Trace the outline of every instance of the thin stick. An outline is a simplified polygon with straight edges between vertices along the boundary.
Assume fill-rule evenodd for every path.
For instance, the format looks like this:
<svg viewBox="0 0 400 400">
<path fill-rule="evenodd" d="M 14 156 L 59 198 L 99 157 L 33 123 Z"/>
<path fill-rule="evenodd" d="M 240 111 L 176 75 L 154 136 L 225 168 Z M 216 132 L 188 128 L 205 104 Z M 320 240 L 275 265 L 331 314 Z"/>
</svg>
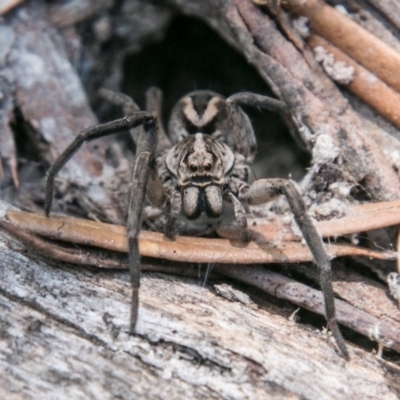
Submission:
<svg viewBox="0 0 400 400">
<path fill-rule="evenodd" d="M 0 15 L 3 15 L 7 13 L 16 7 L 24 2 L 24 0 L 3 0 L 0 5 Z"/>
<path fill-rule="evenodd" d="M 282 241 L 273 245 L 261 235 L 254 237 L 258 241 L 246 244 L 225 239 L 216 239 L 198 238 L 178 236 L 175 241 L 167 240 L 162 233 L 141 231 L 139 238 L 139 249 L 142 256 L 167 259 L 174 261 L 212 263 L 247 264 L 291 262 L 312 261 L 313 257 L 309 249 L 299 241 Z M 39 215 L 7 210 L 6 216 L 7 220 L 22 230 L 54 239 L 121 252 L 128 252 L 128 245 L 125 227 L 67 217 L 55 216 L 49 218 Z M 336 257 L 348 255 L 371 257 L 381 259 L 396 259 L 398 253 L 391 251 L 379 251 L 343 244 L 329 244 L 327 249 L 332 257 Z"/>
<path fill-rule="evenodd" d="M 81 265 L 93 266 L 99 268 L 126 269 L 128 266 L 127 257 L 118 257 L 91 249 L 90 251 L 75 248 L 73 249 L 60 246 L 52 242 L 49 242 L 34 235 L 26 232 L 14 226 L 10 223 L 0 220 L 0 228 L 6 231 L 25 245 L 39 254 L 55 260 Z"/>
<path fill-rule="evenodd" d="M 396 0 L 367 0 L 372 6 L 378 10 L 396 26 L 399 31 L 400 29 L 400 3 Z"/>
<path fill-rule="evenodd" d="M 366 68 L 396 90 L 400 92 L 400 54 L 394 50 L 388 45 L 341 13 L 321 0 L 310 0 L 304 1 L 290 0 L 289 4 L 292 10 L 297 14 L 306 16 L 309 20 L 310 25 L 314 32 L 323 37 Z"/>
<path fill-rule="evenodd" d="M 327 52 L 333 55 L 336 61 L 340 61 L 346 64 L 346 66 L 350 66 L 354 68 L 353 78 L 349 83 L 344 85 L 347 89 L 373 108 L 384 117 L 400 128 L 400 94 L 392 89 L 374 75 L 347 56 L 337 48 L 319 36 L 312 35 L 306 39 L 308 44 L 311 48 L 315 49 L 319 46 L 323 47 Z"/>
</svg>

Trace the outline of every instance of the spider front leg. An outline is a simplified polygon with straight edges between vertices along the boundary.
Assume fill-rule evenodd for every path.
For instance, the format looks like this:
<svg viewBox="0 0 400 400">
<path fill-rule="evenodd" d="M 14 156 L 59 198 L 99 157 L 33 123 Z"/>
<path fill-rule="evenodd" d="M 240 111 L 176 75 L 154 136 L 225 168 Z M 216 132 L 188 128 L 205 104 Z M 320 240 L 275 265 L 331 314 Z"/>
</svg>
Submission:
<svg viewBox="0 0 400 400">
<path fill-rule="evenodd" d="M 307 244 L 312 252 L 315 262 L 319 270 L 321 289 L 324 297 L 325 315 L 330 329 L 336 341 L 338 347 L 343 357 L 347 360 L 349 359 L 348 351 L 338 326 L 335 315 L 335 309 L 330 258 L 321 237 L 318 233 L 310 217 L 307 212 L 305 204 L 294 182 L 290 180 L 280 179 L 261 179 L 250 185 L 250 187 L 243 186 L 239 195 L 239 199 L 250 205 L 259 205 L 267 202 L 278 195 L 284 194 L 288 201 L 290 208 Z"/>
<path fill-rule="evenodd" d="M 249 92 L 242 92 L 231 96 L 226 101 L 227 107 L 233 131 L 235 136 L 236 150 L 245 157 L 247 162 L 252 162 L 256 151 L 256 141 L 253 129 L 248 117 L 243 111 L 239 105 L 243 105 L 261 108 L 280 113 L 288 109 L 285 103 L 279 100 L 270 97 Z"/>
<path fill-rule="evenodd" d="M 248 226 L 247 221 L 246 210 L 242 204 L 232 192 L 228 192 L 227 195 L 233 206 L 234 213 L 237 225 L 239 229 L 239 236 L 241 241 L 246 242 L 251 240 L 250 234 L 247 228 Z"/>
<path fill-rule="evenodd" d="M 127 227 L 129 255 L 129 268 L 132 291 L 130 325 L 130 332 L 134 334 L 138 316 L 140 279 L 140 256 L 138 242 L 138 238 L 141 228 L 142 222 L 143 206 L 147 192 L 147 196 L 153 205 L 161 206 L 165 200 L 165 193 L 157 175 L 155 164 L 155 152 L 160 153 L 171 144 L 165 134 L 160 118 L 162 94 L 158 88 L 150 88 L 146 93 L 146 108 L 151 114 L 153 118 L 145 122 L 140 129 L 131 129 L 131 134 L 137 146 L 136 156 L 132 180 L 128 212 Z M 124 112 L 134 116 L 140 109 L 131 97 L 104 88 L 98 93 L 104 98 L 113 103 L 122 107 Z"/>
<path fill-rule="evenodd" d="M 129 264 L 130 278 L 132 290 L 130 325 L 130 332 L 134 334 L 138 315 L 139 299 L 140 277 L 140 256 L 138 242 L 138 237 L 141 229 L 143 205 L 145 200 L 147 186 L 149 181 L 150 174 L 154 168 L 154 155 L 157 139 L 156 119 L 152 119 L 143 125 L 144 129 L 138 140 L 137 149 L 138 154 L 136 158 L 132 180 L 132 189 L 130 195 L 127 226 L 129 253 Z"/>
<path fill-rule="evenodd" d="M 107 123 L 96 125 L 81 132 L 56 160 L 46 173 L 45 211 L 45 215 L 49 216 L 53 198 L 54 186 L 54 180 L 56 175 L 69 160 L 79 149 L 83 143 L 136 127 L 143 124 L 148 121 L 154 120 L 154 117 L 148 112 L 139 111 L 121 118 Z"/>
<path fill-rule="evenodd" d="M 54 180 L 57 173 L 79 149 L 83 143 L 112 134 L 122 131 L 127 130 L 143 125 L 143 129 L 138 141 L 137 150 L 137 154 L 133 175 L 133 184 L 130 199 L 127 228 L 128 233 L 129 253 L 129 263 L 130 277 L 132 288 L 132 298 L 130 331 L 134 332 L 137 319 L 139 301 L 138 296 L 140 281 L 140 256 L 138 246 L 138 236 L 140 231 L 141 225 L 142 210 L 150 171 L 154 163 L 154 153 L 157 140 L 156 118 L 151 113 L 142 111 L 137 111 L 128 115 L 123 118 L 89 128 L 78 135 L 75 139 L 58 158 L 46 173 L 45 215 L 49 216 L 52 202 L 54 187 Z"/>
<path fill-rule="evenodd" d="M 178 233 L 178 219 L 181 212 L 182 206 L 182 196 L 180 192 L 172 188 L 169 195 L 169 210 L 167 219 L 164 231 L 165 236 L 171 240 L 175 240 Z"/>
</svg>

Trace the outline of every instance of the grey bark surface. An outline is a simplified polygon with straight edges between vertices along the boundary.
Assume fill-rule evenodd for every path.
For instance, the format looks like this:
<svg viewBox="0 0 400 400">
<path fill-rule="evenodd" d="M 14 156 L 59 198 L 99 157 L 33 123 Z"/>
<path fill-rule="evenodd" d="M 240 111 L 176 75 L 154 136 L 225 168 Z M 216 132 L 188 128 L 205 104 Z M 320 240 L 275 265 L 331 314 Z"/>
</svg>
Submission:
<svg viewBox="0 0 400 400">
<path fill-rule="evenodd" d="M 82 267 L 53 264 L 28 254 L 12 239 L 1 233 L 0 240 L 1 275 L 0 284 L 1 323 L 0 358 L 0 385 L 3 398 L 36 398 L 39 392 L 42 399 L 59 398 L 224 398 L 228 399 L 297 398 L 342 399 L 345 392 L 348 399 L 395 399 L 399 397 L 398 367 L 360 349 L 351 346 L 351 362 L 346 362 L 338 356 L 325 334 L 304 326 L 300 326 L 270 308 L 258 307 L 251 301 L 230 301 L 220 296 L 211 288 L 203 288 L 191 280 L 172 278 L 159 274 L 143 274 L 141 290 L 141 304 L 137 335 L 131 337 L 128 333 L 130 286 L 125 272 L 100 272 Z"/>
</svg>

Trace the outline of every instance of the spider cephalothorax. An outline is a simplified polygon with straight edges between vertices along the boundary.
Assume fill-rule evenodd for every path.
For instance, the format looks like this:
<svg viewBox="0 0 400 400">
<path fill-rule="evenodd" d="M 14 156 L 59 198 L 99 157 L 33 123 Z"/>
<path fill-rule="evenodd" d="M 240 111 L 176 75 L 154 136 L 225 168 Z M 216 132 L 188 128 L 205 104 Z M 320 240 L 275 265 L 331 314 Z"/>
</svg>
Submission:
<svg viewBox="0 0 400 400">
<path fill-rule="evenodd" d="M 223 199 L 232 203 L 240 237 L 244 240 L 249 240 L 244 204 L 263 204 L 278 195 L 285 195 L 299 227 L 313 255 L 320 272 L 320 282 L 324 297 L 326 318 L 343 356 L 348 359 L 348 352 L 336 322 L 329 255 L 307 212 L 304 202 L 296 186 L 291 180 L 277 179 L 260 179 L 249 185 L 248 180 L 249 170 L 255 154 L 256 142 L 251 123 L 239 105 L 257 106 L 275 111 L 286 111 L 285 104 L 275 99 L 250 93 L 240 93 L 225 99 L 219 94 L 209 91 L 198 91 L 190 93 L 178 101 L 171 114 L 168 137 L 165 133 L 159 118 L 161 96 L 159 90 L 152 88 L 148 93 L 148 112 L 141 111 L 129 97 L 106 90 L 102 90 L 103 97 L 122 106 L 127 114 L 124 118 L 93 127 L 81 133 L 56 161 L 47 174 L 47 182 L 45 210 L 48 216 L 51 207 L 54 179 L 56 173 L 80 147 L 83 142 L 124 130 L 142 126 L 141 135 L 133 134 L 137 147 L 127 224 L 129 248 L 129 262 L 132 290 L 131 324 L 130 329 L 134 333 L 138 312 L 138 297 L 140 282 L 140 259 L 138 241 L 145 196 L 153 206 L 166 209 L 167 217 L 164 232 L 170 238 L 174 238 L 178 231 L 178 219 L 182 214 L 189 219 L 196 219 L 203 213 L 210 217 L 220 217 L 223 207 Z"/>
<path fill-rule="evenodd" d="M 223 199 L 223 191 L 226 185 L 234 165 L 234 156 L 232 150 L 225 144 L 219 142 L 207 134 L 198 133 L 185 137 L 168 152 L 166 159 L 166 166 L 172 177 L 173 185 L 181 192 L 183 211 L 186 217 L 193 219 L 199 217 L 203 210 L 209 217 L 217 217 L 221 214 Z"/>
</svg>

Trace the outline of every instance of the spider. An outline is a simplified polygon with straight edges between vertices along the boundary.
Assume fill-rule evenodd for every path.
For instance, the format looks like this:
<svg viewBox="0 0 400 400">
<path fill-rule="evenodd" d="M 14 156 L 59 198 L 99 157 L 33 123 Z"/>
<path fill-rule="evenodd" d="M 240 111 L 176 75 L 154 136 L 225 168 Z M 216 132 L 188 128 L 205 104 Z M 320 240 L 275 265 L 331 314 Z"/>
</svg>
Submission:
<svg viewBox="0 0 400 400">
<path fill-rule="evenodd" d="M 264 108 L 277 112 L 288 111 L 285 103 L 272 98 L 247 92 L 238 93 L 226 99 L 217 93 L 207 90 L 194 91 L 181 98 L 174 107 L 170 117 L 167 137 L 159 119 L 161 92 L 153 87 L 148 92 L 148 111 L 141 111 L 130 97 L 105 89 L 100 89 L 100 95 L 109 101 L 122 107 L 126 116 L 82 131 L 57 159 L 46 174 L 45 214 L 49 215 L 52 201 L 55 175 L 81 146 L 85 142 L 121 131 L 131 129 L 136 143 L 136 156 L 133 171 L 127 222 L 130 278 L 132 289 L 130 332 L 134 334 L 138 315 L 140 278 L 140 256 L 138 246 L 138 237 L 141 227 L 143 207 L 146 198 L 153 206 L 166 209 L 165 235 L 173 240 L 178 232 L 178 220 L 182 214 L 188 219 L 197 219 L 202 213 L 212 218 L 219 217 L 223 208 L 224 200 L 232 203 L 241 239 L 245 241 L 250 240 L 244 204 L 251 205 L 263 204 L 280 195 L 285 195 L 296 221 L 312 253 L 319 272 L 325 307 L 325 315 L 340 352 L 345 359 L 350 358 L 335 317 L 335 308 L 332 284 L 330 259 L 324 244 L 313 224 L 300 193 L 293 181 L 284 179 L 261 179 L 249 184 L 249 170 L 256 153 L 256 140 L 250 120 L 240 106 L 244 105 Z"/>
</svg>

